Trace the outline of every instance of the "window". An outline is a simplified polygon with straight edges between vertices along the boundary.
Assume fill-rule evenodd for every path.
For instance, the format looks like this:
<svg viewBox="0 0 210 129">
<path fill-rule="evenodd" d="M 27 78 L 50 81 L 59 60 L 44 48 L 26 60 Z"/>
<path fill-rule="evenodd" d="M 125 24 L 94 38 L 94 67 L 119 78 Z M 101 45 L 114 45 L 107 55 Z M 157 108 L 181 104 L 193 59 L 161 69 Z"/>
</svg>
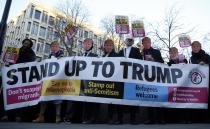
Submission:
<svg viewBox="0 0 210 129">
<path fill-rule="evenodd" d="M 67 20 L 64 18 L 62 18 L 60 26 L 61 31 L 62 29 L 63 31 L 67 23 Z"/>
<path fill-rule="evenodd" d="M 48 17 L 47 12 L 45 11 L 43 11 L 42 18 L 42 22 L 47 23 Z"/>
<path fill-rule="evenodd" d="M 43 52 L 44 39 L 40 39 L 39 37 L 38 41 L 36 51 L 41 53 L 42 52 Z"/>
<path fill-rule="evenodd" d="M 22 26 L 21 24 L 22 28 L 23 28 L 25 24 L 24 20 L 23 22 L 22 20 Z"/>
<path fill-rule="evenodd" d="M 32 48 L 35 52 L 36 44 L 36 40 L 31 38 L 29 39 L 32 40 L 33 44 Z"/>
<path fill-rule="evenodd" d="M 29 38 L 29 34 L 26 34 L 25 38 L 28 39 Z"/>
<path fill-rule="evenodd" d="M 98 39 L 98 43 L 101 47 L 104 43 L 104 39 L 103 41 L 104 37 L 102 40 L 102 37 L 99 37 Z"/>
<path fill-rule="evenodd" d="M 45 56 L 44 54 L 43 59 L 48 59 L 50 57 L 46 55 Z"/>
<path fill-rule="evenodd" d="M 93 32 L 90 32 L 89 34 L 89 38 L 93 38 Z"/>
<path fill-rule="evenodd" d="M 50 16 L 49 19 L 49 23 L 52 27 L 54 24 L 54 17 Z"/>
<path fill-rule="evenodd" d="M 82 41 L 78 41 L 78 46 L 76 47 L 80 50 L 82 50 L 82 49 L 83 45 L 82 47 L 83 42 Z"/>
<path fill-rule="evenodd" d="M 96 42 L 97 44 L 97 35 L 94 34 L 93 40 L 95 44 Z"/>
<path fill-rule="evenodd" d="M 38 42 L 43 43 L 44 43 L 44 39 L 39 38 L 38 41 Z"/>
<path fill-rule="evenodd" d="M 43 44 L 39 43 L 37 43 L 37 46 L 36 51 L 39 53 L 41 53 L 43 49 Z"/>
<path fill-rule="evenodd" d="M 96 53 L 97 53 L 97 48 L 95 43 L 93 46 L 93 52 Z"/>
<path fill-rule="evenodd" d="M 77 38 L 76 40 L 75 38 L 73 45 L 74 48 L 77 48 L 78 42 Z"/>
<path fill-rule="evenodd" d="M 51 50 L 50 44 L 46 43 L 45 45 L 44 52 L 47 54 L 49 54 Z"/>
<path fill-rule="evenodd" d="M 39 23 L 37 22 L 33 22 L 33 24 L 31 34 L 37 35 L 38 31 Z"/>
<path fill-rule="evenodd" d="M 88 38 L 88 31 L 85 31 L 84 33 L 84 37 L 87 38 Z"/>
<path fill-rule="evenodd" d="M 54 39 L 52 40 L 58 40 L 59 36 L 58 32 L 54 32 Z"/>
<path fill-rule="evenodd" d="M 79 29 L 79 37 L 81 37 L 82 39 L 83 35 L 83 30 L 81 29 Z"/>
<path fill-rule="evenodd" d="M 23 18 L 25 18 L 26 10 L 24 10 L 23 13 Z"/>
<path fill-rule="evenodd" d="M 34 8 L 33 4 L 30 11 L 30 19 L 31 17 L 32 19 Z"/>
<path fill-rule="evenodd" d="M 35 14 L 34 18 L 40 20 L 41 12 L 42 11 L 36 10 L 35 9 Z"/>
<path fill-rule="evenodd" d="M 20 33 L 20 26 L 16 27 L 16 34 L 19 35 Z"/>
<path fill-rule="evenodd" d="M 39 36 L 45 37 L 46 29 L 45 27 L 40 26 Z"/>
<path fill-rule="evenodd" d="M 28 32 L 30 32 L 31 26 L 31 22 L 28 22 L 27 29 Z"/>
<path fill-rule="evenodd" d="M 52 27 L 48 27 L 47 32 L 47 39 L 48 39 L 52 40 L 53 36 L 53 28 Z"/>
<path fill-rule="evenodd" d="M 12 31 L 11 33 L 10 31 L 11 39 L 15 38 L 14 37 L 14 32 Z"/>
</svg>

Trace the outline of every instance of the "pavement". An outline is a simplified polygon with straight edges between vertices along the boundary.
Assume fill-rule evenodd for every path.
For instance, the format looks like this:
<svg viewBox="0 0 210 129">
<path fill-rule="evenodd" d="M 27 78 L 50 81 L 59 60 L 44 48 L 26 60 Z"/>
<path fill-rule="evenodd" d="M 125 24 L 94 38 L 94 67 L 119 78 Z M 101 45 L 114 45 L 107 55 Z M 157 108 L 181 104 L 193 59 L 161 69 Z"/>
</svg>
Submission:
<svg viewBox="0 0 210 129">
<path fill-rule="evenodd" d="M 2 123 L 1 121 L 0 125 L 0 129 L 210 129 L 210 124 L 168 124 L 160 125 L 156 124 L 152 125 L 147 125 L 143 124 L 135 125 L 126 124 L 118 125 L 98 124 L 79 124 L 61 123 L 57 124 L 53 123 L 22 123 L 8 122 Z"/>
</svg>

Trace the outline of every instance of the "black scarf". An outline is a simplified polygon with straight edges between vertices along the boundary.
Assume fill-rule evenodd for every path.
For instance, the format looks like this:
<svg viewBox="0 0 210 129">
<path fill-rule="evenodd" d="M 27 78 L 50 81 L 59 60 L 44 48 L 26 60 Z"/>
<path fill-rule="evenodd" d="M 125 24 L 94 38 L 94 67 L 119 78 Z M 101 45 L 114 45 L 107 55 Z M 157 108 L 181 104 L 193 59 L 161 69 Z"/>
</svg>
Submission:
<svg viewBox="0 0 210 129">
<path fill-rule="evenodd" d="M 199 60 L 203 58 L 205 55 L 205 51 L 201 49 L 198 53 L 196 53 L 192 52 L 192 56 L 196 59 L 200 59 Z"/>
</svg>

